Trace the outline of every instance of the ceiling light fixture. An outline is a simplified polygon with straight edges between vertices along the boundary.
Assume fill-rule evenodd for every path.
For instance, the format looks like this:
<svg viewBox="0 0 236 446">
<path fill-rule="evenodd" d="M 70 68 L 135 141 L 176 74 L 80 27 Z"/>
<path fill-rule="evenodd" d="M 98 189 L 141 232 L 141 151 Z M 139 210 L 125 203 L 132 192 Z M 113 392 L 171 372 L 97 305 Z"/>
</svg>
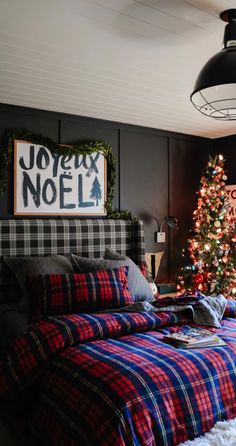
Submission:
<svg viewBox="0 0 236 446">
<path fill-rule="evenodd" d="M 203 114 L 221 121 L 236 120 L 236 9 L 229 9 L 220 13 L 220 18 L 224 21 L 229 23 L 225 26 L 224 41 L 224 48 L 210 59 L 203 67 L 199 74 L 195 83 L 194 90 L 190 98 L 194 106 Z"/>
</svg>

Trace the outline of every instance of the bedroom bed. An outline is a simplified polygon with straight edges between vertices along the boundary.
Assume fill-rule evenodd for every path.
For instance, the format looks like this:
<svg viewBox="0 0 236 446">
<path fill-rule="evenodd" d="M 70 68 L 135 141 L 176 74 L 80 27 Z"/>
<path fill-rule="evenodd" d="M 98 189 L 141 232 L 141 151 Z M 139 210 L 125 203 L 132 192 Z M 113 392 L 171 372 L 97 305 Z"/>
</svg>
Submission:
<svg viewBox="0 0 236 446">
<path fill-rule="evenodd" d="M 0 363 L 0 407 L 2 420 L 9 428 L 23 437 L 22 445 L 73 446 L 176 446 L 180 443 L 198 436 L 209 430 L 218 421 L 236 417 L 236 306 L 234 301 L 228 301 L 220 329 L 210 328 L 222 337 L 227 346 L 189 350 L 178 349 L 162 342 L 163 334 L 194 325 L 189 313 L 130 311 L 120 311 L 123 306 L 131 304 L 135 300 L 150 300 L 150 287 L 134 263 L 143 266 L 145 259 L 144 236 L 142 222 L 100 219 L 94 220 L 51 219 L 31 220 L 0 220 L 0 288 L 1 294 L 0 325 L 10 331 L 9 342 L 5 342 Z M 21 322 L 14 331 L 19 319 Z"/>
</svg>

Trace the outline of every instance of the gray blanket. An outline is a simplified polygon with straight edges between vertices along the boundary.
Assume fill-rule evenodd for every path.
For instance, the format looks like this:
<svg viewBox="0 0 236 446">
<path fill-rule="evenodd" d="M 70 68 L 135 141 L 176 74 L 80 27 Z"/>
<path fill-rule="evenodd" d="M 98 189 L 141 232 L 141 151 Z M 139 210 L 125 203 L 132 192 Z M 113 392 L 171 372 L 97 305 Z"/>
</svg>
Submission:
<svg viewBox="0 0 236 446">
<path fill-rule="evenodd" d="M 197 324 L 215 327 L 220 329 L 221 325 L 220 322 L 224 314 L 227 302 L 226 298 L 220 294 L 217 296 L 206 296 L 195 304 L 183 304 L 179 305 L 177 304 L 160 307 L 161 306 L 157 307 L 154 305 L 155 301 L 151 302 L 136 302 L 127 306 L 126 306 L 119 310 L 123 312 L 135 311 L 161 312 L 166 311 L 177 312 L 191 310 L 193 319 Z"/>
</svg>

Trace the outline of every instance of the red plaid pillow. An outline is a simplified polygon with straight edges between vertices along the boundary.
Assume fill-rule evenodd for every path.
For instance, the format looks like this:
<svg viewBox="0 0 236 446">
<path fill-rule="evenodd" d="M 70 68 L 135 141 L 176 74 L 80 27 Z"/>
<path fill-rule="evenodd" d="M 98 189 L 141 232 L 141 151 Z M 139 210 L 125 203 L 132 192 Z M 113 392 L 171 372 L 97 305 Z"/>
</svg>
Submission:
<svg viewBox="0 0 236 446">
<path fill-rule="evenodd" d="M 88 273 L 74 274 L 51 274 L 31 276 L 28 279 L 29 286 L 31 293 L 35 299 L 32 306 L 35 318 L 41 314 L 48 315 L 57 315 L 69 313 L 84 312 L 91 312 L 97 310 L 108 308 L 118 308 L 134 302 L 128 289 L 128 283 L 127 279 L 128 271 L 128 267 L 123 267 L 112 270 L 102 270 Z"/>
</svg>

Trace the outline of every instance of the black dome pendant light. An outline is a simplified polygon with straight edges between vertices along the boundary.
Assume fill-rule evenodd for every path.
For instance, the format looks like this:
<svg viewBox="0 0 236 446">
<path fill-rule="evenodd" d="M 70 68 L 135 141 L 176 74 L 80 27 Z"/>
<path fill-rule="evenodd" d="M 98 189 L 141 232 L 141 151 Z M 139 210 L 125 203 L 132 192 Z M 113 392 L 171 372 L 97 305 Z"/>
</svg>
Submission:
<svg viewBox="0 0 236 446">
<path fill-rule="evenodd" d="M 232 120 L 236 120 L 236 9 L 229 9 L 220 13 L 220 18 L 224 21 L 229 23 L 225 26 L 224 41 L 224 48 L 210 59 L 203 67 L 199 74 L 195 83 L 194 90 L 190 98 L 194 106 L 203 114 L 221 121 Z"/>
</svg>

